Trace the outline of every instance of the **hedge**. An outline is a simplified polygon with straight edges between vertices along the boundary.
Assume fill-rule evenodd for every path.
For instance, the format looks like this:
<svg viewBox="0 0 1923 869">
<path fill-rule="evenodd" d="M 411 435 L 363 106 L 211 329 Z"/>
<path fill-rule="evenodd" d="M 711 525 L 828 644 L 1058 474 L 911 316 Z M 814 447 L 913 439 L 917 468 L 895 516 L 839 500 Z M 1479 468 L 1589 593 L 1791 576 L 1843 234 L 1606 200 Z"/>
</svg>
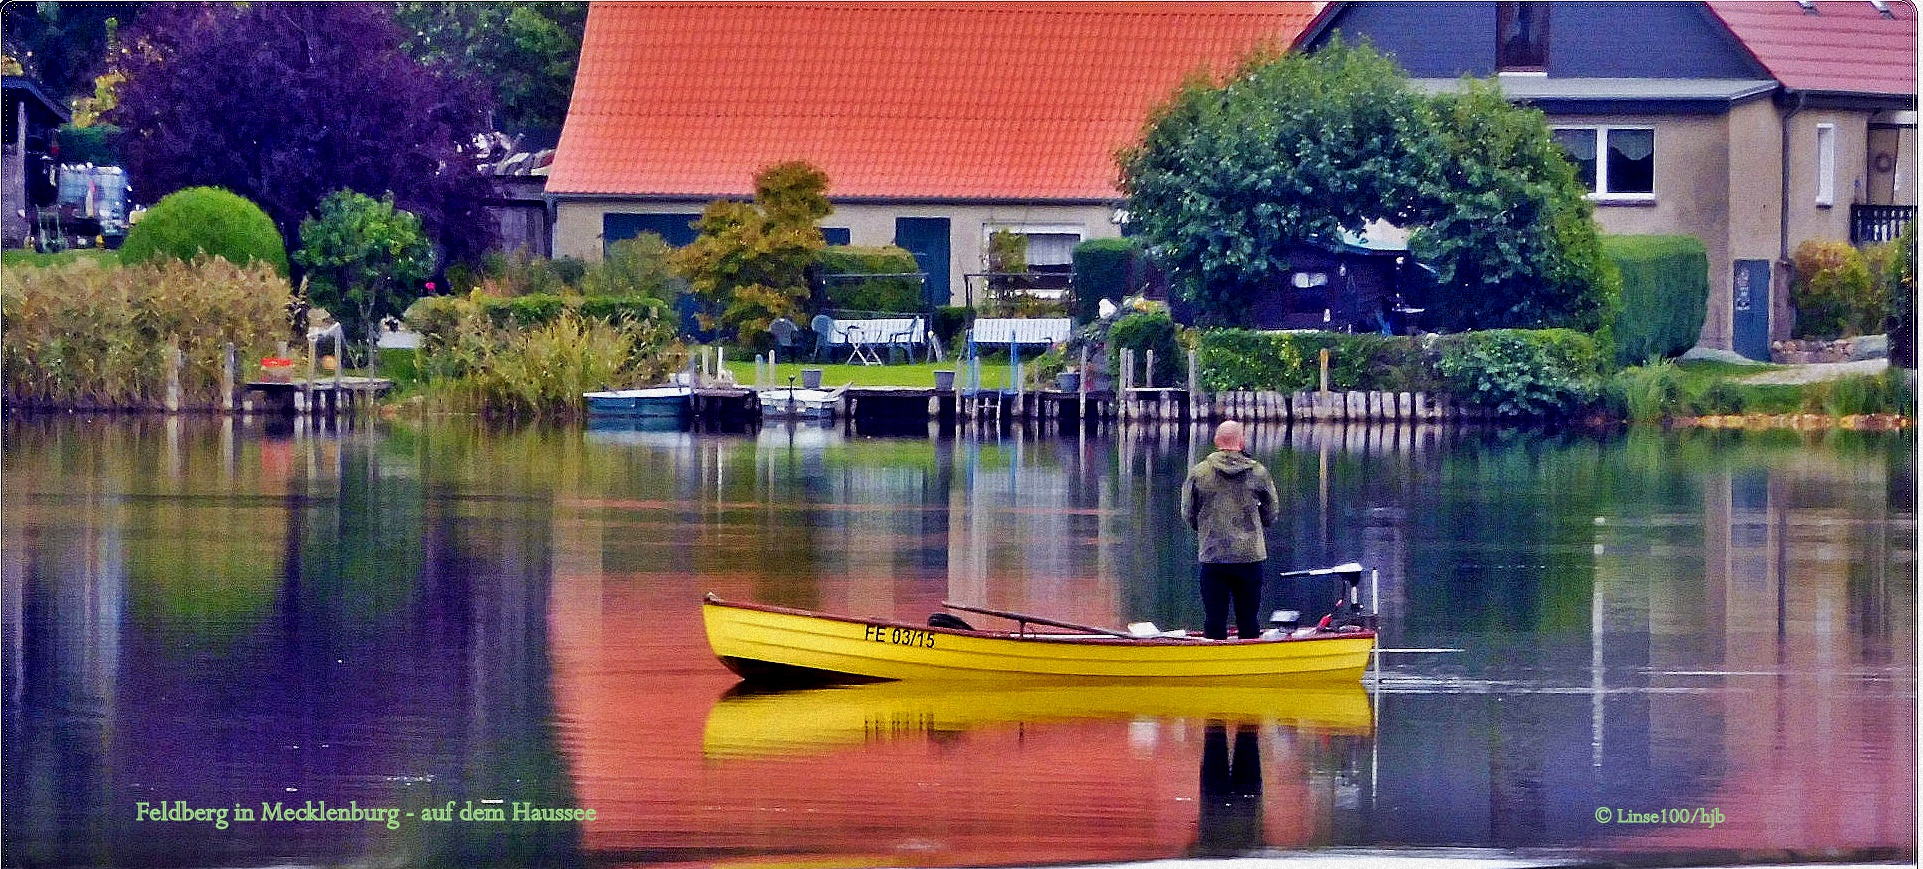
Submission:
<svg viewBox="0 0 1923 869">
<path fill-rule="evenodd" d="M 1604 236 L 1604 250 L 1622 274 L 1622 306 L 1613 328 L 1616 363 L 1636 366 L 1652 359 L 1675 357 L 1697 344 L 1705 319 L 1709 292 L 1707 252 L 1703 244 L 1695 237 L 1683 235 Z"/>
<path fill-rule="evenodd" d="M 1177 327 L 1167 310 L 1129 314 L 1117 320 L 1108 332 L 1107 343 L 1111 358 L 1111 370 L 1120 371 L 1119 351 L 1124 348 L 1136 351 L 1136 384 L 1146 386 L 1151 382 L 1142 378 L 1147 363 L 1146 352 L 1152 350 L 1156 356 L 1152 384 L 1163 387 L 1180 386 L 1186 376 L 1186 365 L 1181 346 L 1177 340 Z"/>
<path fill-rule="evenodd" d="M 422 334 L 429 346 L 442 346 L 452 339 L 467 313 L 478 313 L 495 329 L 514 331 L 528 330 L 555 322 L 564 313 L 572 311 L 583 319 L 615 325 L 649 325 L 672 320 L 672 310 L 668 303 L 648 296 L 590 297 L 541 294 L 504 299 L 488 297 L 441 296 L 425 297 L 411 305 L 404 316 L 410 328 Z"/>
<path fill-rule="evenodd" d="M 187 262 L 202 254 L 221 257 L 241 266 L 254 261 L 269 263 L 283 276 L 288 273 L 288 259 L 283 237 L 270 217 L 256 204 L 225 189 L 195 186 L 162 197 L 129 231 L 119 253 L 121 262 L 127 266 L 164 258 Z"/>
<path fill-rule="evenodd" d="M 863 280 L 823 280 L 828 307 L 840 310 L 884 313 L 921 311 L 925 307 L 921 282 L 912 278 L 895 277 Z M 912 254 L 900 246 L 829 246 L 816 253 L 815 261 L 823 275 L 880 275 L 917 273 L 921 270 Z"/>
<path fill-rule="evenodd" d="M 1592 406 L 1602 391 L 1603 352 L 1589 335 L 1565 329 L 1542 330 L 1492 330 L 1426 338 L 1338 333 L 1281 333 L 1215 329 L 1201 334 L 1197 347 L 1201 385 L 1206 391 L 1265 390 L 1292 392 L 1319 388 L 1319 351 L 1330 350 L 1330 387 L 1336 390 L 1437 392 L 1505 418 L 1544 418 L 1574 415 Z"/>
<path fill-rule="evenodd" d="M 1142 280 L 1143 248 L 1137 240 L 1130 238 L 1101 238 L 1084 241 L 1077 245 L 1072 254 L 1074 290 L 1073 315 L 1078 322 L 1090 322 L 1097 318 L 1100 300 L 1105 298 L 1117 302 L 1139 291 Z"/>
<path fill-rule="evenodd" d="M 1320 332 L 1278 333 L 1228 329 L 1202 332 L 1198 345 L 1201 386 L 1208 391 L 1251 390 L 1300 391 L 1319 387 L 1319 353 L 1323 348 L 1331 351 L 1331 388 L 1340 390 L 1435 391 L 1443 386 L 1434 368 L 1434 353 L 1426 353 L 1412 337 Z"/>
</svg>

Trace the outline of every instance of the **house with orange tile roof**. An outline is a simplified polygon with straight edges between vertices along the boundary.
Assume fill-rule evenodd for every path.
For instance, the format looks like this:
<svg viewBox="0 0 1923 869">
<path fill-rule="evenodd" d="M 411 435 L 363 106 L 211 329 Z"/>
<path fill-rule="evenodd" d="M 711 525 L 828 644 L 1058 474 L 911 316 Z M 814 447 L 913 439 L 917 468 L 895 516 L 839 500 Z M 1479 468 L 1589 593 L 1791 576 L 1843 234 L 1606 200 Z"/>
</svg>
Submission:
<svg viewBox="0 0 1923 869">
<path fill-rule="evenodd" d="M 1365 40 L 1396 59 L 1421 86 L 1434 90 L 1456 87 L 1461 76 L 1496 77 L 1510 99 L 1542 110 L 1591 191 L 1603 232 L 1685 234 L 1700 238 L 1709 252 L 1711 297 L 1699 344 L 1767 360 L 1771 342 L 1791 335 L 1788 258 L 1800 243 L 1808 239 L 1888 240 L 1914 215 L 1917 202 L 1917 12 L 1914 3 L 1878 0 L 1715 0 L 1688 3 L 1626 2 L 1329 3 L 1295 42 L 1296 50 L 1315 50 L 1335 39 Z"/>
<path fill-rule="evenodd" d="M 596 3 L 590 8 L 573 96 L 545 189 L 554 210 L 554 254 L 596 260 L 616 241 L 650 230 L 677 244 L 693 239 L 692 220 L 716 198 L 750 198 L 754 173 L 773 163 L 802 158 L 826 170 L 835 212 L 820 222 L 830 243 L 905 246 L 927 274 L 929 304 L 959 303 L 968 295 L 964 275 L 984 272 L 987 236 L 998 228 L 1028 235 L 1030 265 L 1065 268 L 1075 243 L 1120 234 L 1122 216 L 1116 153 L 1138 137 L 1152 108 L 1198 69 L 1224 69 L 1258 46 L 1286 47 L 1316 12 L 1313 3 L 816 2 L 812 3 Z"/>
</svg>

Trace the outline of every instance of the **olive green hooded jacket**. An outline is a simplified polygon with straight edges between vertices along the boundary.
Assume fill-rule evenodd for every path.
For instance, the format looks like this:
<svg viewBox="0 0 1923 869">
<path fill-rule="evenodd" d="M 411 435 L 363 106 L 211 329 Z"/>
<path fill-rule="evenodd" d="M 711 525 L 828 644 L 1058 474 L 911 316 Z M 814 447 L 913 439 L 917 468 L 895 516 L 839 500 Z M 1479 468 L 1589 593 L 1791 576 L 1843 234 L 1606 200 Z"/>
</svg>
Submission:
<svg viewBox="0 0 1923 869">
<path fill-rule="evenodd" d="M 1246 563 L 1264 561 L 1267 555 L 1264 527 L 1275 523 L 1277 516 L 1278 495 L 1269 472 L 1258 462 L 1241 452 L 1216 451 L 1192 468 L 1182 488 L 1181 504 L 1184 520 L 1199 533 L 1198 561 L 1204 563 Z"/>
</svg>

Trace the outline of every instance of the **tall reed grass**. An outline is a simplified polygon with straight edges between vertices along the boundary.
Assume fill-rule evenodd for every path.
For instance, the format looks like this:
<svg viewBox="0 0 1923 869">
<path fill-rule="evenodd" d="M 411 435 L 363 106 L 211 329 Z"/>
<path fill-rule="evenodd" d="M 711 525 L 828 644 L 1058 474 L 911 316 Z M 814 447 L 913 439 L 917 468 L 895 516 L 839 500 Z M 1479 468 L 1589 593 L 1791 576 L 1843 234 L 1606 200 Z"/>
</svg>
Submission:
<svg viewBox="0 0 1923 869">
<path fill-rule="evenodd" d="M 12 268 L 0 274 L 0 394 L 10 406 L 69 408 L 159 409 L 165 403 L 172 347 L 185 354 L 179 382 L 183 407 L 219 405 L 225 342 L 234 342 L 241 352 L 242 379 L 287 333 L 285 307 L 290 292 L 287 280 L 267 264 L 237 266 L 221 258 L 200 258 L 191 263 L 167 261 L 111 269 L 86 260 L 45 268 Z"/>
<path fill-rule="evenodd" d="M 429 399 L 441 410 L 509 418 L 570 418 L 585 414 L 584 392 L 657 382 L 686 361 L 686 350 L 675 338 L 668 318 L 617 318 L 614 322 L 581 314 L 572 307 L 539 325 L 496 324 L 475 303 L 457 298 L 441 304 L 410 309 L 409 322 L 429 338 L 416 362 L 427 382 Z"/>
</svg>

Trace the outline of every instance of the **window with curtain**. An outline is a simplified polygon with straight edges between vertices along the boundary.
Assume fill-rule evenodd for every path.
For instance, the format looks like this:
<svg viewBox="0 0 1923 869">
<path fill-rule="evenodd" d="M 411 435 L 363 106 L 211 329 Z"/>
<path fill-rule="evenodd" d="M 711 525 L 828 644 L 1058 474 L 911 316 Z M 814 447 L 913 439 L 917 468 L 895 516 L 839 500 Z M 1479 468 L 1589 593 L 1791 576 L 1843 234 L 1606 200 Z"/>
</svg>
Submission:
<svg viewBox="0 0 1923 869">
<path fill-rule="evenodd" d="M 1578 178 L 1590 191 L 1592 196 L 1643 198 L 1654 194 L 1654 130 L 1647 128 L 1569 127 L 1554 129 L 1554 138 L 1577 171 Z"/>
</svg>

